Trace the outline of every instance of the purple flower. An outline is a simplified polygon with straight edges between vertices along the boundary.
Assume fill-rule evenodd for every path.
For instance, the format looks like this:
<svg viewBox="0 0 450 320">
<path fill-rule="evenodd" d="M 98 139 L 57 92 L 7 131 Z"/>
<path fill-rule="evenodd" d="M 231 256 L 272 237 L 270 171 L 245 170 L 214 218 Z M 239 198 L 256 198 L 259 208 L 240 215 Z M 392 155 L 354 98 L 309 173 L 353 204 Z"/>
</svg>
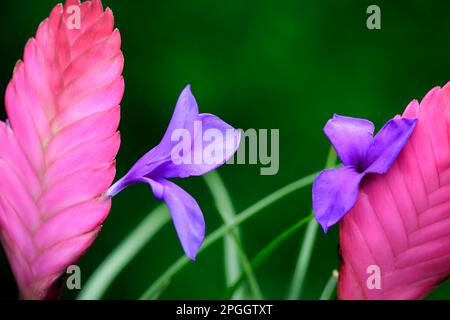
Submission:
<svg viewBox="0 0 450 320">
<path fill-rule="evenodd" d="M 312 193 L 313 201 L 313 209 L 316 219 L 321 225 L 325 232 L 333 225 L 337 223 L 347 212 L 351 210 L 357 200 L 358 190 L 361 181 L 366 174 L 383 174 L 387 172 L 414 130 L 417 120 L 397 117 L 388 121 L 374 138 L 374 124 L 368 120 L 334 115 L 333 119 L 329 120 L 324 128 L 324 132 L 332 144 L 344 166 L 340 168 L 325 170 L 320 173 L 314 181 Z"/>
<path fill-rule="evenodd" d="M 183 248 L 186 254 L 193 261 L 204 239 L 205 231 L 205 221 L 201 210 L 194 198 L 167 178 L 186 178 L 190 176 L 200 176 L 222 165 L 230 159 L 236 151 L 239 145 L 241 136 L 240 131 L 235 129 L 214 115 L 208 114 L 199 114 L 197 103 L 188 85 L 181 94 L 176 105 L 175 110 L 166 132 L 160 143 L 136 162 L 129 172 L 109 189 L 108 196 L 114 196 L 128 186 L 137 183 L 145 183 L 150 186 L 156 199 L 165 201 L 169 209 L 174 225 Z"/>
</svg>

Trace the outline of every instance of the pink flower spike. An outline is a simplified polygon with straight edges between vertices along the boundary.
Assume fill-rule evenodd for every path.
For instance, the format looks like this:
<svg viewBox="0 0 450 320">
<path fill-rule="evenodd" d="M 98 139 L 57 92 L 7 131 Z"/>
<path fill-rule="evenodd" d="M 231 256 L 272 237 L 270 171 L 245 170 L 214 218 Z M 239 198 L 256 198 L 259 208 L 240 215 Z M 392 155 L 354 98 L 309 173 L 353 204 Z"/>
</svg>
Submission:
<svg viewBox="0 0 450 320">
<path fill-rule="evenodd" d="M 340 224 L 340 243 L 342 262 L 339 276 L 338 293 L 339 299 L 422 299 L 450 275 L 450 94 L 450 82 L 443 88 L 436 87 L 427 94 L 420 104 L 416 101 L 411 102 L 403 113 L 404 118 L 417 118 L 417 123 L 413 133 L 387 173 L 383 175 L 376 174 L 367 178 L 360 187 L 356 204 L 346 215 Z"/>
<path fill-rule="evenodd" d="M 120 145 L 120 137 L 117 131 L 120 119 L 120 103 L 124 90 L 124 81 L 121 75 L 124 61 L 121 49 L 121 39 L 118 30 L 113 30 L 114 21 L 111 9 L 104 10 L 99 0 L 81 2 L 73 0 L 68 0 L 64 6 L 60 5 L 55 6 L 49 17 L 40 24 L 35 37 L 29 40 L 25 48 L 23 61 L 18 62 L 6 91 L 5 104 L 9 120 L 0 124 L 0 221 L 0 236 L 18 285 L 21 299 L 46 299 L 55 298 L 59 295 L 60 287 L 58 281 L 69 265 L 74 264 L 93 242 L 110 210 L 111 200 L 104 195 L 115 178 L 115 158 Z"/>
</svg>

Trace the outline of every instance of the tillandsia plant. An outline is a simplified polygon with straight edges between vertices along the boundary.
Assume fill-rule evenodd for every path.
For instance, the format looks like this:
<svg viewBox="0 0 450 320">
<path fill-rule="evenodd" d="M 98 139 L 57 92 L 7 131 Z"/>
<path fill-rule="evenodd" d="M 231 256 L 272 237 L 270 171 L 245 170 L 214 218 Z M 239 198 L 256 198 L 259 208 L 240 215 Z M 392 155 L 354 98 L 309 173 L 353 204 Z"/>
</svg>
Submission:
<svg viewBox="0 0 450 320">
<path fill-rule="evenodd" d="M 183 91 L 168 129 L 160 145 L 152 150 L 133 167 L 128 174 L 110 189 L 115 175 L 115 158 L 120 146 L 120 137 L 117 130 L 120 118 L 120 104 L 124 90 L 122 71 L 124 62 L 119 31 L 115 30 L 112 11 L 104 8 L 99 0 L 82 2 L 69 0 L 63 5 L 57 5 L 39 27 L 35 36 L 26 44 L 23 61 L 18 62 L 6 91 L 5 102 L 8 120 L 0 123 L 0 225 L 0 236 L 17 282 L 21 299 L 48 299 L 58 297 L 61 287 L 59 280 L 67 267 L 77 261 L 94 241 L 111 207 L 111 197 L 131 183 L 144 182 L 150 184 L 156 197 L 165 200 L 171 212 L 177 232 L 187 255 L 193 260 L 204 238 L 204 221 L 200 208 L 193 198 L 166 178 L 203 174 L 225 163 L 234 153 L 239 145 L 240 133 L 213 115 L 199 113 L 189 87 Z M 180 150 L 172 135 L 179 130 L 192 134 L 192 140 L 198 140 L 195 129 L 198 124 L 205 130 L 229 134 L 222 145 L 212 138 L 186 150 L 186 140 Z M 211 155 L 191 164 L 175 162 L 174 152 L 184 159 L 187 154 L 204 153 Z"/>
<path fill-rule="evenodd" d="M 366 120 L 336 116 L 324 128 L 345 167 L 324 172 L 317 177 L 313 187 L 313 204 L 316 218 L 325 230 L 340 220 L 341 269 L 339 274 L 338 295 L 339 299 L 418 299 L 423 297 L 450 275 L 450 238 L 448 234 L 450 223 L 450 174 L 450 82 L 444 88 L 436 87 L 427 94 L 420 104 L 415 100 L 408 105 L 402 116 L 392 120 L 372 139 L 373 125 Z"/>
</svg>

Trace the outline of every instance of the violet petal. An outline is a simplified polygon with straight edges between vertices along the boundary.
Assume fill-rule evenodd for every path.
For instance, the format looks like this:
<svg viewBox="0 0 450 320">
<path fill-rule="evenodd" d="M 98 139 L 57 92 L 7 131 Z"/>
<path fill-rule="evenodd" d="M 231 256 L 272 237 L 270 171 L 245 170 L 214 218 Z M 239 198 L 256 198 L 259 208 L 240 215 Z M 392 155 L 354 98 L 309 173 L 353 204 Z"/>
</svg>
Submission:
<svg viewBox="0 0 450 320">
<path fill-rule="evenodd" d="M 320 173 L 315 180 L 312 188 L 313 208 L 316 220 L 320 223 L 326 233 L 328 228 L 338 222 L 354 205 L 357 199 L 359 185 L 363 175 L 357 172 L 351 167 L 345 167 L 341 168 L 325 170 Z"/>
<path fill-rule="evenodd" d="M 185 253 L 190 259 L 194 260 L 204 240 L 205 232 L 205 221 L 201 210 L 194 198 L 181 188 L 172 182 L 163 179 L 155 180 L 146 178 L 146 181 L 152 188 L 155 197 L 166 202 L 168 207 L 177 233 L 182 246 Z"/>
<path fill-rule="evenodd" d="M 180 129 L 186 129 L 190 131 L 193 136 L 193 125 L 195 120 L 199 113 L 198 105 L 195 98 L 192 93 L 190 85 L 187 85 L 182 92 L 179 97 L 169 124 L 167 129 L 161 141 L 158 146 L 166 153 L 170 154 L 170 150 L 174 144 L 172 141 L 172 135 L 175 130 Z"/>
<path fill-rule="evenodd" d="M 177 232 L 185 252 L 189 258 L 194 259 L 204 239 L 205 225 L 203 215 L 196 201 L 185 191 L 166 179 L 175 177 L 184 178 L 191 176 L 196 176 L 204 174 L 222 165 L 232 157 L 239 147 L 241 135 L 239 130 L 235 129 L 214 115 L 208 114 L 199 114 L 197 104 L 188 85 L 184 90 L 179 98 L 173 115 L 165 135 L 159 144 L 138 160 L 126 175 L 115 183 L 108 191 L 107 195 L 112 197 L 131 184 L 144 183 L 151 185 L 154 195 L 159 199 L 163 199 L 168 206 Z"/>
<path fill-rule="evenodd" d="M 332 144 L 343 164 L 347 166 L 353 166 L 357 167 L 364 154 L 365 154 L 373 139 L 374 127 L 373 123 L 365 119 L 356 118 L 341 116 L 335 114 L 333 118 L 328 121 L 324 128 L 324 132 Z"/>
<path fill-rule="evenodd" d="M 211 114 L 199 114 L 195 119 L 192 140 L 188 141 L 181 137 L 172 147 L 171 156 L 167 161 L 161 162 L 158 166 L 153 169 L 151 175 L 156 177 L 171 178 L 185 178 L 191 176 L 199 176 L 207 173 L 226 163 L 232 157 L 239 147 L 241 136 L 240 131 L 235 129 L 217 117 Z"/>
<path fill-rule="evenodd" d="M 167 130 L 163 138 L 159 144 L 138 160 L 128 173 L 109 190 L 108 195 L 112 196 L 124 189 L 127 185 L 138 182 L 141 177 L 160 178 L 183 178 L 202 175 L 224 164 L 232 157 L 239 147 L 241 136 L 240 131 L 234 128 L 219 118 L 211 114 L 198 114 L 197 103 L 188 86 L 182 92 Z"/>
<path fill-rule="evenodd" d="M 382 174 L 386 173 L 408 140 L 414 129 L 418 119 L 396 118 L 387 122 L 377 134 L 367 152 L 365 159 L 364 158 L 365 173 L 375 173 Z"/>
<path fill-rule="evenodd" d="M 127 174 L 132 178 L 127 180 L 134 180 L 134 178 L 144 177 L 147 176 L 158 167 L 171 160 L 171 152 L 176 143 L 171 141 L 172 135 L 173 132 L 178 129 L 184 129 L 189 131 L 192 136 L 193 134 L 193 125 L 195 120 L 198 115 L 198 108 L 196 100 L 192 93 L 189 85 L 187 85 L 180 95 L 176 104 L 175 109 L 170 121 L 167 129 L 160 143 L 139 159 L 133 166 Z"/>
</svg>

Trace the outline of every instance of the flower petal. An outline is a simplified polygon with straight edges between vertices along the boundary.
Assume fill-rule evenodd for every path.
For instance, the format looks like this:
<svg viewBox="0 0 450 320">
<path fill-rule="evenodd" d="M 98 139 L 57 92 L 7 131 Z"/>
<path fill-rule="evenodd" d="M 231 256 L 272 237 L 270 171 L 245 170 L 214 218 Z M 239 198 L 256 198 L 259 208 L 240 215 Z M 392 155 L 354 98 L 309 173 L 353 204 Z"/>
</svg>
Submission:
<svg viewBox="0 0 450 320">
<path fill-rule="evenodd" d="M 386 173 L 410 137 L 416 125 L 417 119 L 395 118 L 387 122 L 375 137 L 372 144 L 369 148 L 367 152 L 364 165 L 366 169 L 364 173 L 375 173 L 382 174 Z"/>
<path fill-rule="evenodd" d="M 172 134 L 175 130 L 180 129 L 185 129 L 189 130 L 193 135 L 193 125 L 194 121 L 199 114 L 198 105 L 195 98 L 192 93 L 190 85 L 187 85 L 182 92 L 179 97 L 172 117 L 165 134 L 159 145 L 160 149 L 164 147 L 168 148 L 169 154 L 173 144 L 172 138 Z"/>
<path fill-rule="evenodd" d="M 324 132 L 332 144 L 343 164 L 347 166 L 358 166 L 360 161 L 363 157 L 371 143 L 373 139 L 374 127 L 373 123 L 368 120 L 364 119 L 348 117 L 338 115 L 334 115 L 334 117 L 328 121 L 324 128 Z"/>
<path fill-rule="evenodd" d="M 112 197 L 131 184 L 141 182 L 142 178 L 162 179 L 169 178 L 184 178 L 202 175 L 226 163 L 238 149 L 242 133 L 212 114 L 198 114 L 197 103 L 188 85 L 181 94 L 168 128 L 161 142 L 136 162 L 127 174 L 109 189 L 108 196 Z"/>
<path fill-rule="evenodd" d="M 211 114 L 200 114 L 194 119 L 191 140 L 184 137 L 174 144 L 170 153 L 170 159 L 159 164 L 151 173 L 151 177 L 170 178 L 185 178 L 191 176 L 199 176 L 207 173 L 226 163 L 232 157 L 239 147 L 241 136 L 240 131 L 234 128 L 219 118 Z"/>
<path fill-rule="evenodd" d="M 313 197 L 313 209 L 316 219 L 321 225 L 326 233 L 328 228 L 338 222 L 354 205 L 357 199 L 359 183 L 364 175 L 357 172 L 352 167 L 344 167 L 342 168 L 325 170 L 320 173 L 314 181 L 312 193 Z"/>
<path fill-rule="evenodd" d="M 187 85 L 179 97 L 172 117 L 167 129 L 160 143 L 139 159 L 127 174 L 129 180 L 133 181 L 134 180 L 148 175 L 159 166 L 171 160 L 171 152 L 176 145 L 176 141 L 172 141 L 172 133 L 179 129 L 187 130 L 193 137 L 193 125 L 195 120 L 198 116 L 198 108 L 196 100 L 191 91 L 190 85 Z"/>
<path fill-rule="evenodd" d="M 199 250 L 204 239 L 205 231 L 205 221 L 201 210 L 194 198 L 181 188 L 175 184 L 167 180 L 160 179 L 156 180 L 146 178 L 141 181 L 146 182 L 151 185 L 155 197 L 166 202 L 172 217 L 176 231 L 185 253 L 190 259 L 195 260 L 196 255 Z"/>
</svg>

